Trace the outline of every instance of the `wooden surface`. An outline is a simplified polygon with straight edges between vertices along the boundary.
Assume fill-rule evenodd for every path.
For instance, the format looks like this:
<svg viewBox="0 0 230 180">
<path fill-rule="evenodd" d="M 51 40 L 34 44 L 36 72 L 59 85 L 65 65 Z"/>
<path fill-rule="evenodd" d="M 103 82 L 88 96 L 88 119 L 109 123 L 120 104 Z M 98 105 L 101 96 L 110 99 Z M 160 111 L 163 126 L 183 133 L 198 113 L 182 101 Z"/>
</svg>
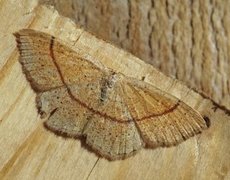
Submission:
<svg viewBox="0 0 230 180">
<path fill-rule="evenodd" d="M 230 26 L 230 1 L 216 0 L 211 1 L 195 0 L 191 1 L 175 0 L 119 0 L 121 1 L 108 0 L 104 1 L 100 0 L 40 0 L 39 2 L 43 4 L 53 4 L 60 14 L 71 18 L 78 24 L 102 38 L 112 42 L 147 62 L 153 65 L 167 75 L 171 76 L 183 81 L 189 86 L 203 91 L 216 101 L 230 108 Z"/>
<path fill-rule="evenodd" d="M 0 7 L 0 92 L 0 179 L 230 179 L 230 147 L 229 143 L 230 135 L 230 118 L 229 113 L 221 108 L 215 106 L 211 100 L 205 98 L 186 87 L 185 85 L 178 81 L 168 77 L 158 71 L 154 68 L 128 53 L 100 40 L 79 28 L 70 20 L 62 17 L 52 8 L 37 7 L 37 0 L 23 0 L 16 6 L 17 0 L 0 0 Z M 146 149 L 142 150 L 135 156 L 125 160 L 111 162 L 99 157 L 82 147 L 79 140 L 67 139 L 55 135 L 43 127 L 43 123 L 38 114 L 35 105 L 35 95 L 25 78 L 18 60 L 18 53 L 16 47 L 15 39 L 12 33 L 22 28 L 31 28 L 43 31 L 51 34 L 65 41 L 67 45 L 78 51 L 88 54 L 92 57 L 97 59 L 107 66 L 128 76 L 139 78 L 145 77 L 146 81 L 172 94 L 200 112 L 204 116 L 210 117 L 211 127 L 200 135 L 193 137 L 177 146 L 169 148 Z"/>
</svg>

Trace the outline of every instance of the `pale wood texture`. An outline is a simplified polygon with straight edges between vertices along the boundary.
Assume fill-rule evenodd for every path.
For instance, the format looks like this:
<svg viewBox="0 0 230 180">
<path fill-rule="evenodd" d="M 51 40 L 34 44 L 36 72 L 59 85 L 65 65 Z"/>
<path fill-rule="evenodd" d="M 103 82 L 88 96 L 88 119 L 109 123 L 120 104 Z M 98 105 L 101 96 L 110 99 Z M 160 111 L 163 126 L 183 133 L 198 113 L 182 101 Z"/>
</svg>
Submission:
<svg viewBox="0 0 230 180">
<path fill-rule="evenodd" d="M 100 40 L 79 28 L 72 22 L 68 19 L 59 16 L 55 10 L 42 7 L 36 7 L 38 1 L 34 0 L 22 0 L 19 5 L 17 0 L 1 0 L 0 3 L 0 71 L 0 164 L 0 179 L 225 179 L 230 179 L 230 147 L 229 143 L 230 135 L 230 117 L 228 112 L 214 105 L 211 100 L 205 98 L 191 90 L 180 82 L 164 75 L 151 66 L 146 64 L 142 61 L 128 53 Z M 103 158 L 99 158 L 81 146 L 80 141 L 73 139 L 67 139 L 55 135 L 44 128 L 43 123 L 38 115 L 35 105 L 35 95 L 25 77 L 18 61 L 18 53 L 14 36 L 11 34 L 23 28 L 31 28 L 43 31 L 51 34 L 65 41 L 67 46 L 87 54 L 102 62 L 104 65 L 121 72 L 129 76 L 141 79 L 144 77 L 146 81 L 170 93 L 183 101 L 201 113 L 201 115 L 209 117 L 211 121 L 211 127 L 201 134 L 184 142 L 177 146 L 171 148 L 145 149 L 135 156 L 125 160 L 110 162 Z"/>
<path fill-rule="evenodd" d="M 111 0 L 40 0 L 40 3 L 51 4 L 64 16 L 72 18 L 76 23 L 81 25 L 86 29 L 105 39 L 110 41 L 125 49 L 159 69 L 167 75 L 172 76 L 183 81 L 189 86 L 203 91 L 216 101 L 230 108 L 230 11 L 230 1 L 216 0 L 211 1 L 195 0 L 191 1 L 163 0 L 121 0 L 117 1 Z"/>
</svg>

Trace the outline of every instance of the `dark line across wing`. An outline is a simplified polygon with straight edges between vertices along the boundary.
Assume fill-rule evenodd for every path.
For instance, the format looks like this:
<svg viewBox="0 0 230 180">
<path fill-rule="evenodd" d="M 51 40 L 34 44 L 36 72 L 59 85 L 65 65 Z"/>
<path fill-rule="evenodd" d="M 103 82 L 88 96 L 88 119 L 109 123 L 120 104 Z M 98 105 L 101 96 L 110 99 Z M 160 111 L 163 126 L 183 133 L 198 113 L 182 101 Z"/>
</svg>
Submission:
<svg viewBox="0 0 230 180">
<path fill-rule="evenodd" d="M 72 99 L 78 102 L 78 103 L 86 108 L 96 114 L 112 120 L 113 121 L 121 123 L 129 123 L 134 121 L 132 119 L 127 121 L 125 121 L 118 119 L 114 117 L 112 117 L 106 114 L 96 110 L 92 108 L 87 106 L 86 104 L 82 102 L 73 95 L 70 89 L 66 84 L 64 79 L 60 68 L 56 61 L 53 50 L 54 43 L 55 37 L 53 36 L 51 36 L 50 47 L 49 45 L 50 55 L 55 66 L 60 76 L 61 80 L 63 84 L 67 89 L 68 94 L 69 94 Z M 175 110 L 179 104 L 179 100 L 174 106 L 168 109 L 168 110 L 158 114 L 152 114 L 148 116 L 143 117 L 139 119 L 136 119 L 136 121 L 140 121 L 153 117 L 161 116 L 165 114 L 169 113 Z"/>
</svg>

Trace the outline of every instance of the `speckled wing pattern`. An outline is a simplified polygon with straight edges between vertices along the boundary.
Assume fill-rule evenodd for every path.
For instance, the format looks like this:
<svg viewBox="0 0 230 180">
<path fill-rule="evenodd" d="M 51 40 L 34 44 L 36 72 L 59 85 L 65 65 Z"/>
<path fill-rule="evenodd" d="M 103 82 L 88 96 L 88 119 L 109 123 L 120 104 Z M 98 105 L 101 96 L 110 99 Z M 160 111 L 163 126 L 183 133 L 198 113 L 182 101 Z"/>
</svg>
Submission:
<svg viewBox="0 0 230 180">
<path fill-rule="evenodd" d="M 97 62 L 83 58 L 76 52 L 64 45 L 54 37 L 42 32 L 28 29 L 25 29 L 15 33 L 20 53 L 20 61 L 24 72 L 32 87 L 37 94 L 37 106 L 42 117 L 47 117 L 45 124 L 48 129 L 72 137 L 85 136 L 86 142 L 91 148 L 102 156 L 112 160 L 119 159 L 123 159 L 130 156 L 143 147 L 171 146 L 183 141 L 207 128 L 207 124 L 200 114 L 190 107 L 173 96 L 164 92 L 149 84 L 123 75 L 115 72 L 102 66 Z"/>
</svg>

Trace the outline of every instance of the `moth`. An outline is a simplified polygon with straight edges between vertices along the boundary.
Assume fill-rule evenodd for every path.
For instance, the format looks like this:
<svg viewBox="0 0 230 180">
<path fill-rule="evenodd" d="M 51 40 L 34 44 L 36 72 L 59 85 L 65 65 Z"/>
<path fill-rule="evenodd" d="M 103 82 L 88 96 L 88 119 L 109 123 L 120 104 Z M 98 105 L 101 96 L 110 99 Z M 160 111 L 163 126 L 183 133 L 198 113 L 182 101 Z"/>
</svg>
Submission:
<svg viewBox="0 0 230 180">
<path fill-rule="evenodd" d="M 27 79 L 30 83 L 32 88 L 37 94 L 36 101 L 38 110 L 42 118 L 47 118 L 44 125 L 50 130 L 69 137 L 84 137 L 86 143 L 94 151 L 98 154 L 110 160 L 123 159 L 132 155 L 139 151 L 143 147 L 147 147 L 152 148 L 175 145 L 195 135 L 208 127 L 205 120 L 198 112 L 175 97 L 143 81 L 123 75 L 122 73 L 113 71 L 112 69 L 106 68 L 95 60 L 83 57 L 79 53 L 64 45 L 61 41 L 50 35 L 45 33 L 29 29 L 23 29 L 15 34 L 20 56 L 19 60 Z"/>
</svg>

